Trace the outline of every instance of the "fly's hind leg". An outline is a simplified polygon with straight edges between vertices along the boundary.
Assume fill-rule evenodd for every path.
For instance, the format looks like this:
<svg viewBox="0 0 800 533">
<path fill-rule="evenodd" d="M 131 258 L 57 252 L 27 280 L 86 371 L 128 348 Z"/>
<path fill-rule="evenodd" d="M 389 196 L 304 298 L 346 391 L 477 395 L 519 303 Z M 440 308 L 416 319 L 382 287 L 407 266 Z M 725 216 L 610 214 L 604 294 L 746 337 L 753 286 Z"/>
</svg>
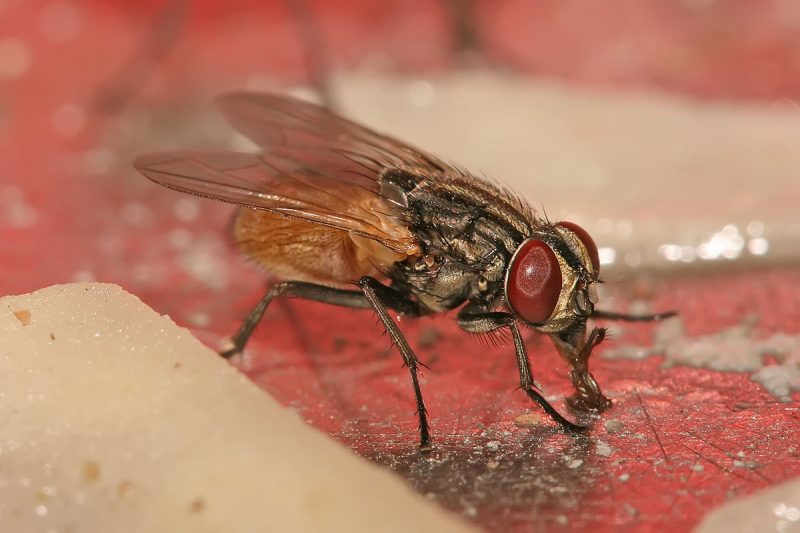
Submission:
<svg viewBox="0 0 800 533">
<path fill-rule="evenodd" d="M 423 401 L 418 378 L 418 370 L 419 362 L 396 323 L 392 319 L 387 311 L 387 307 L 398 309 L 398 307 L 409 306 L 417 309 L 415 314 L 419 315 L 419 310 L 414 302 L 407 299 L 392 288 L 384 286 L 376 279 L 369 277 L 362 277 L 359 283 L 364 295 L 380 319 L 395 345 L 401 353 L 405 365 L 409 369 L 417 407 L 417 414 L 419 418 L 420 444 L 420 450 L 424 452 L 431 449 L 431 441 L 430 430 L 427 418 L 427 412 Z"/>
<path fill-rule="evenodd" d="M 414 391 L 420 427 L 420 449 L 425 452 L 431 448 L 430 430 L 427 419 L 427 413 L 422 397 L 417 376 L 419 363 L 399 328 L 389 315 L 387 308 L 393 309 L 407 316 L 417 316 L 421 315 L 419 305 L 394 289 L 381 284 L 378 280 L 370 277 L 363 277 L 359 282 L 360 291 L 343 290 L 310 283 L 293 281 L 279 283 L 271 287 L 266 294 L 249 314 L 233 339 L 233 347 L 220 353 L 227 358 L 241 352 L 272 300 L 277 296 L 296 297 L 351 308 L 372 308 L 377 314 L 402 356 L 405 364 L 409 369 Z"/>
<path fill-rule="evenodd" d="M 362 292 L 337 289 L 311 283 L 291 281 L 274 284 L 265 295 L 247 316 L 236 334 L 232 339 L 233 346 L 229 349 L 222 351 L 221 356 L 229 358 L 242 352 L 246 344 L 270 303 L 274 298 L 280 296 L 301 298 L 341 306 L 355 308 L 371 308 L 370 304 Z"/>
</svg>

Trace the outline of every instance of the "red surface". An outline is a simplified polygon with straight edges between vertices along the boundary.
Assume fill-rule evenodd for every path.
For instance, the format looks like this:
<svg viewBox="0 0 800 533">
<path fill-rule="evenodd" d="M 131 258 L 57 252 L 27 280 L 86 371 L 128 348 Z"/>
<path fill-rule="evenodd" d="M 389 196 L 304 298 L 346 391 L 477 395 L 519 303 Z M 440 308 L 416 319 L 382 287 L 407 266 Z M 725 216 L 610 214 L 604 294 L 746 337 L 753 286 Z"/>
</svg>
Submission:
<svg viewBox="0 0 800 533">
<path fill-rule="evenodd" d="M 457 330 L 451 317 L 400 324 L 428 367 L 423 384 L 437 450 L 425 457 L 416 453 L 416 425 L 407 373 L 369 314 L 298 302 L 275 304 L 250 347 L 249 375 L 309 421 L 368 457 L 406 476 L 421 492 L 493 529 L 611 529 L 624 525 L 642 531 L 687 530 L 716 504 L 800 474 L 798 402 L 780 403 L 746 375 L 680 367 L 665 369 L 657 355 L 640 361 L 594 359 L 595 376 L 616 405 L 587 437 L 570 437 L 543 421 L 522 429 L 513 423 L 520 414 L 539 413 L 518 390 L 512 347 L 489 348 Z M 0 81 L 0 294 L 22 293 L 55 283 L 91 279 L 118 283 L 215 346 L 231 332 L 261 294 L 262 278 L 225 245 L 229 207 L 192 200 L 154 186 L 130 170 L 129 160 L 144 147 L 161 146 L 160 136 L 189 120 L 193 110 L 207 107 L 206 96 L 225 88 L 238 88 L 255 76 L 280 72 L 284 81 L 303 77 L 300 42 L 281 2 L 239 2 L 235 3 L 193 2 L 186 19 L 155 23 L 161 3 L 76 3 L 79 23 L 72 39 L 54 38 L 44 14 L 49 3 L 17 2 L 0 7 L 0 40 L 13 39 L 27 50 L 30 67 Z M 800 88 L 797 12 L 785 2 L 726 2 L 693 9 L 689 3 L 631 3 L 610 12 L 603 1 L 535 2 L 478 2 L 479 34 L 489 60 L 588 83 L 660 86 L 711 96 L 794 98 Z M 402 69 L 423 70 L 453 65 L 450 25 L 438 2 L 313 2 L 334 61 L 350 66 L 377 52 L 387 56 Z M 800 266 L 669 279 L 654 289 L 653 309 L 679 308 L 690 336 L 718 331 L 755 312 L 760 318 L 757 334 L 800 332 Z M 549 341 L 533 338 L 529 343 L 534 374 L 549 395 L 569 392 L 564 369 Z M 627 327 L 608 343 L 649 343 L 651 326 Z M 151 73 L 147 57 L 172 38 L 175 44 Z M 114 95 L 127 95 L 109 114 L 96 111 Z M 626 285 L 611 287 L 620 302 L 631 298 Z M 622 429 L 609 433 L 603 422 L 621 420 Z"/>
</svg>

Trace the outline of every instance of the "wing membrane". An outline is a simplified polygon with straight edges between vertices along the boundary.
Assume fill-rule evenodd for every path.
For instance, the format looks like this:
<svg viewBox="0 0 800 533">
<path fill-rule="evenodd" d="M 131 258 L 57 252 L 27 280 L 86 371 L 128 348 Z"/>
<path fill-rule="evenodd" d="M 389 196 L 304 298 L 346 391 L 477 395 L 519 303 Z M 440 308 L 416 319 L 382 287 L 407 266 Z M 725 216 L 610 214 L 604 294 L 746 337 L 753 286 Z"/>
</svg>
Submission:
<svg viewBox="0 0 800 533">
<path fill-rule="evenodd" d="M 171 189 L 296 218 L 353 233 L 374 240 L 395 251 L 411 255 L 419 248 L 405 223 L 404 213 L 374 192 L 352 182 L 333 179 L 328 174 L 273 154 L 229 152 L 186 151 L 147 154 L 137 158 L 133 165 L 148 178 Z"/>
<path fill-rule="evenodd" d="M 217 102 L 222 113 L 233 126 L 263 149 L 272 152 L 281 152 L 287 155 L 297 155 L 314 156 L 309 152 L 331 153 L 358 161 L 373 172 L 372 179 L 376 179 L 381 168 L 394 167 L 412 167 L 430 172 L 432 178 L 451 167 L 438 158 L 390 136 L 382 134 L 357 123 L 339 116 L 320 106 L 293 98 L 274 94 L 250 93 L 232 93 L 220 97 Z"/>
<path fill-rule="evenodd" d="M 452 168 L 439 159 L 400 141 L 338 116 L 319 106 L 286 96 L 250 93 L 236 93 L 223 96 L 218 101 L 221 110 L 232 125 L 256 143 L 263 151 L 258 153 L 189 151 L 147 154 L 136 159 L 134 166 L 151 180 L 172 189 L 300 219 L 349 232 L 374 240 L 397 252 L 411 255 L 420 249 L 407 226 L 408 217 L 404 207 L 381 195 L 379 178 L 386 169 L 395 168 L 407 169 L 434 180 Z"/>
</svg>

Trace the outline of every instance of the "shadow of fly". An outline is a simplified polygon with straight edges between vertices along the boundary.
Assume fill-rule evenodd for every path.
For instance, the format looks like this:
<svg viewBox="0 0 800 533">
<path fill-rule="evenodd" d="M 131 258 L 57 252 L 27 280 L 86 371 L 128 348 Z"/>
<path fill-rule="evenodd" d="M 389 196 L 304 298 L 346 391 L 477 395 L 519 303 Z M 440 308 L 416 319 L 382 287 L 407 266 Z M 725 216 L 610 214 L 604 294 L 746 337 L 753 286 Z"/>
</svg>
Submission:
<svg viewBox="0 0 800 533">
<path fill-rule="evenodd" d="M 235 239 L 241 251 L 283 281 L 274 284 L 247 317 L 223 357 L 240 354 L 271 301 L 278 296 L 297 297 L 344 307 L 372 309 L 378 316 L 409 370 L 419 419 L 420 450 L 431 448 L 431 435 L 418 378 L 419 361 L 389 311 L 414 318 L 456 309 L 459 328 L 472 334 L 510 334 L 516 355 L 521 389 L 556 422 L 570 432 L 588 429 L 565 418 L 545 399 L 534 382 L 520 328 L 526 326 L 549 335 L 568 365 L 576 392 L 567 403 L 578 411 L 601 412 L 612 405 L 588 369 L 589 356 L 605 335 L 605 328 L 586 329 L 589 318 L 654 321 L 673 314 L 634 316 L 601 311 L 595 308 L 599 266 L 598 249 L 589 234 L 575 223 L 542 219 L 520 198 L 505 189 L 405 143 L 341 117 L 317 105 L 281 95 L 237 93 L 220 97 L 219 106 L 231 124 L 262 149 L 254 153 L 195 151 L 162 152 L 139 156 L 133 165 L 146 177 L 168 188 L 239 205 L 233 225 Z"/>
</svg>

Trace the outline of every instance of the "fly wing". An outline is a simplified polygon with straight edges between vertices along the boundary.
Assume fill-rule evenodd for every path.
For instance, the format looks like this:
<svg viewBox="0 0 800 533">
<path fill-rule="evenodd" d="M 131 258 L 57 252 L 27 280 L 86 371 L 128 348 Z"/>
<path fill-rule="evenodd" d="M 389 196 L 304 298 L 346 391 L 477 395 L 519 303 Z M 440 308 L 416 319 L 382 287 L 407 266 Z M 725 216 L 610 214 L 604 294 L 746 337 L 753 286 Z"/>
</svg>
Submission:
<svg viewBox="0 0 800 533">
<path fill-rule="evenodd" d="M 400 254 L 413 255 L 419 251 L 418 244 L 408 228 L 403 208 L 384 199 L 375 189 L 358 184 L 356 180 L 337 179 L 334 174 L 336 160 L 329 157 L 321 168 L 318 160 L 313 166 L 272 153 L 246 153 L 234 152 L 187 151 L 145 154 L 134 161 L 134 166 L 148 178 L 166 187 L 184 192 L 270 212 L 341 230 L 373 240 Z"/>
<path fill-rule="evenodd" d="M 231 124 L 261 147 L 261 153 L 211 152 L 179 152 L 150 154 L 139 157 L 134 164 L 144 175 L 162 185 L 181 191 L 297 218 L 371 239 L 397 252 L 412 255 L 420 250 L 409 229 L 406 208 L 381 194 L 380 178 L 387 169 L 397 168 L 410 170 L 427 179 L 436 179 L 453 169 L 437 158 L 391 137 L 381 134 L 334 114 L 322 107 L 290 97 L 270 94 L 236 93 L 219 98 L 220 108 Z"/>
<path fill-rule="evenodd" d="M 223 114 L 231 124 L 265 151 L 279 153 L 294 159 L 336 156 L 358 166 L 362 173 L 362 177 L 374 182 L 379 176 L 382 169 L 395 167 L 412 168 L 425 173 L 428 178 L 434 178 L 452 167 L 434 156 L 390 136 L 379 133 L 364 126 L 335 114 L 323 107 L 294 98 L 282 95 L 262 93 L 231 93 L 218 98 L 218 105 Z M 353 174 L 340 175 L 341 179 L 358 181 Z"/>
</svg>

